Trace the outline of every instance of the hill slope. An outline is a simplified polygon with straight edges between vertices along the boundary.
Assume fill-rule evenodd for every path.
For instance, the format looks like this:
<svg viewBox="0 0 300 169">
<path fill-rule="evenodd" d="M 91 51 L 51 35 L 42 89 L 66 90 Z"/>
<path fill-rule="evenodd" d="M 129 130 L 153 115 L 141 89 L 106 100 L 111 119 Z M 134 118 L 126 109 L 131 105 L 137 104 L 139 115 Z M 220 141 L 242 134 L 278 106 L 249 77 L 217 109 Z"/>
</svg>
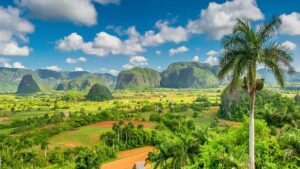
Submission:
<svg viewBox="0 0 300 169">
<path fill-rule="evenodd" d="M 219 83 L 214 73 L 216 72 L 216 67 L 211 67 L 210 65 L 206 64 L 202 64 L 194 62 L 178 62 L 176 63 L 170 64 L 167 69 L 163 71 L 161 76 L 162 78 L 161 83 L 161 87 L 174 88 L 195 88 L 210 87 L 217 86 Z"/>
<path fill-rule="evenodd" d="M 24 75 L 32 75 L 41 90 L 53 90 L 59 88 L 62 90 L 64 90 L 63 84 L 66 84 L 74 80 L 83 79 L 87 79 L 91 78 L 95 81 L 100 82 L 105 85 L 111 88 L 114 88 L 116 80 L 116 77 L 109 74 L 92 73 L 86 72 L 60 72 L 49 70 L 44 69 L 40 69 L 33 71 L 29 69 L 25 69 L 7 68 L 0 67 L 0 92 L 16 92 L 19 84 L 21 80 Z"/>
<path fill-rule="evenodd" d="M 32 75 L 26 75 L 24 76 L 23 76 L 21 81 L 18 87 L 17 93 L 20 94 L 28 94 L 35 93 L 40 91 L 40 89 L 38 85 L 32 77 Z"/>
<path fill-rule="evenodd" d="M 117 78 L 116 89 L 132 88 L 155 87 L 159 87 L 161 78 L 160 75 L 160 73 L 152 69 L 146 68 L 135 67 L 135 68 L 128 70 L 127 70 L 120 72 Z"/>
</svg>

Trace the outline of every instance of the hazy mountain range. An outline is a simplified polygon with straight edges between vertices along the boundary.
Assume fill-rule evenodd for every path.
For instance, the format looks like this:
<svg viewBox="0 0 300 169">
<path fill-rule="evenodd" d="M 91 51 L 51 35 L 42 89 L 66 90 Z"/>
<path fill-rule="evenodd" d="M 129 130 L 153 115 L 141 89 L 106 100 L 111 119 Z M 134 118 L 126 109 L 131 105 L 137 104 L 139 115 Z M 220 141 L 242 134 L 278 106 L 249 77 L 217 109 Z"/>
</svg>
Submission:
<svg viewBox="0 0 300 169">
<path fill-rule="evenodd" d="M 6 68 L 0 67 L 0 92 L 16 92 L 19 84 L 23 76 L 30 74 L 42 90 L 88 90 L 93 84 L 97 83 L 105 85 L 112 89 L 136 88 L 147 87 L 183 88 L 200 88 L 215 87 L 227 82 L 226 80 L 221 82 L 217 78 L 218 66 L 212 66 L 208 64 L 192 62 L 177 62 L 169 65 L 166 70 L 161 72 L 148 68 L 140 68 L 138 67 L 128 70 L 121 71 L 117 77 L 106 73 L 92 73 L 84 71 L 70 72 L 65 71 L 60 72 L 44 69 L 39 69 L 34 71 L 29 69 Z M 266 69 L 260 69 L 258 72 L 258 76 L 265 79 L 266 85 L 274 85 L 276 81 L 273 75 Z M 286 82 L 300 82 L 300 73 L 298 72 L 291 75 L 286 74 Z"/>
</svg>

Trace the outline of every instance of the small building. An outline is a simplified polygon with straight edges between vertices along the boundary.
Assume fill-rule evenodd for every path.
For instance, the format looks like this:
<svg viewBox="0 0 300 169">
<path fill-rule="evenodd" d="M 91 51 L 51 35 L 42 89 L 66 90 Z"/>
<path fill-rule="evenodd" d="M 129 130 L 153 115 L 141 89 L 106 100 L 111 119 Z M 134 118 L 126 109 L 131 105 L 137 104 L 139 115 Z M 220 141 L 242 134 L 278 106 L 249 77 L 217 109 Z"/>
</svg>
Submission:
<svg viewBox="0 0 300 169">
<path fill-rule="evenodd" d="M 145 163 L 142 161 L 138 162 L 136 162 L 133 167 L 133 169 L 147 169 L 145 167 Z"/>
</svg>

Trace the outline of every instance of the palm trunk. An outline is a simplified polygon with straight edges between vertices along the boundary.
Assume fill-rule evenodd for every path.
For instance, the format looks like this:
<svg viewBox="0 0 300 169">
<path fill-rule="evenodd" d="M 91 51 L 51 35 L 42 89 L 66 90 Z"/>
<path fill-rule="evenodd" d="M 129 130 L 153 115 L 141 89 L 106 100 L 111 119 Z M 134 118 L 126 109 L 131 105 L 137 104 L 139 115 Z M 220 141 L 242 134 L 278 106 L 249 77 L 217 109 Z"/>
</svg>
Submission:
<svg viewBox="0 0 300 169">
<path fill-rule="evenodd" d="M 250 169 L 255 169 L 255 141 L 254 134 L 255 136 L 254 125 L 254 111 L 255 99 L 255 95 L 256 91 L 255 90 L 250 94 L 251 100 L 250 110 L 249 119 L 250 119 L 249 124 L 249 153 L 250 163 L 249 165 Z"/>
</svg>

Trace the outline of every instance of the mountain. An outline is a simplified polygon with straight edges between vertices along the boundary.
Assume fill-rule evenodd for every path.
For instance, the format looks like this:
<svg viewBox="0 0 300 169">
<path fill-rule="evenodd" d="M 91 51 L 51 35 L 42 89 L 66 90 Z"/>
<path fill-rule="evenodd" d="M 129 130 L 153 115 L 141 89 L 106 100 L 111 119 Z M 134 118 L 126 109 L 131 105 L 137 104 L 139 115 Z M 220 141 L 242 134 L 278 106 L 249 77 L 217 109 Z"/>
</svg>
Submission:
<svg viewBox="0 0 300 169">
<path fill-rule="evenodd" d="M 83 77 L 79 77 L 69 81 L 63 81 L 58 84 L 56 88 L 56 90 L 87 90 L 89 89 L 95 84 L 107 85 L 106 80 L 102 77 L 96 76 L 92 75 L 94 76 Z"/>
<path fill-rule="evenodd" d="M 277 84 L 276 80 L 274 76 L 268 69 L 264 68 L 258 70 L 258 75 L 260 78 L 264 78 L 265 79 L 265 83 L 268 85 L 273 85 L 271 86 L 277 85 Z M 300 72 L 296 72 L 292 74 L 288 74 L 286 70 L 285 72 L 286 82 L 300 82 Z"/>
<path fill-rule="evenodd" d="M 198 88 L 213 87 L 219 85 L 219 82 L 217 78 L 216 79 L 216 74 L 218 70 L 218 67 L 214 66 L 210 66 L 209 64 L 204 64 L 193 62 L 175 62 L 177 63 L 170 64 L 167 69 L 162 72 L 161 77 L 161 84 L 160 82 L 161 87 L 172 88 Z"/>
<path fill-rule="evenodd" d="M 23 76 L 21 81 L 18 87 L 17 92 L 19 94 L 28 94 L 35 93 L 41 91 L 38 85 L 33 78 L 32 75 L 27 75 Z"/>
<path fill-rule="evenodd" d="M 12 92 L 16 92 L 16 91 L 21 80 L 23 76 L 29 74 L 33 74 L 33 71 L 32 71 L 28 69 L 22 69 L 10 68 L 6 68 L 0 67 L 0 91 L 4 92 L 2 91 L 8 92 L 6 91 Z"/>
<path fill-rule="evenodd" d="M 41 90 L 53 90 L 58 89 L 63 90 L 67 90 L 66 84 L 71 82 L 76 84 L 78 81 L 82 82 L 87 79 L 93 79 L 91 86 L 96 81 L 109 87 L 114 89 L 116 81 L 116 77 L 112 75 L 108 74 L 94 73 L 90 73 L 85 71 L 79 72 L 69 72 L 65 71 L 61 72 L 43 69 L 39 69 L 35 71 L 28 69 L 6 68 L 0 67 L 0 92 L 16 92 L 19 84 L 21 80 L 24 75 L 32 75 L 33 78 L 39 86 Z M 90 87 L 88 84 L 89 80 L 85 83 Z M 80 86 L 78 89 L 79 90 Z"/>
<path fill-rule="evenodd" d="M 159 87 L 161 78 L 159 72 L 152 69 L 136 67 L 129 70 L 121 71 L 118 76 L 117 78 L 116 89 L 133 88 L 155 87 Z"/>
<path fill-rule="evenodd" d="M 87 100 L 94 101 L 104 101 L 109 100 L 113 98 L 112 94 L 108 88 L 106 86 L 98 84 L 94 84 L 89 91 L 86 97 Z"/>
</svg>

